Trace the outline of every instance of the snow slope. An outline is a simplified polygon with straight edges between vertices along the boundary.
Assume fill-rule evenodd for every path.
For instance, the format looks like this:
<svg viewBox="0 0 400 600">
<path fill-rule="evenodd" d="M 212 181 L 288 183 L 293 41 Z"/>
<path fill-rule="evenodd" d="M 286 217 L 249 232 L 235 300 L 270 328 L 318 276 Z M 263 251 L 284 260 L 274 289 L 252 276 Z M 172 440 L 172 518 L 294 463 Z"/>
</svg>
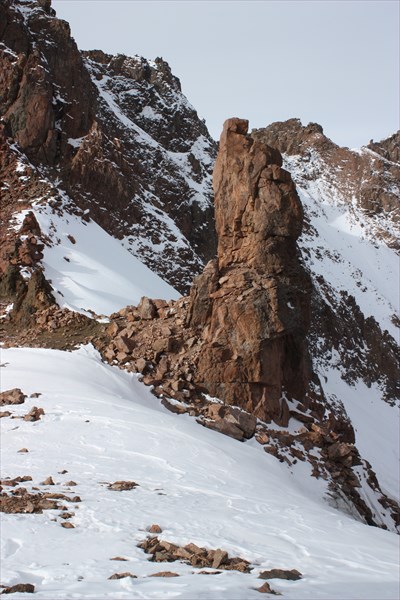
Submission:
<svg viewBox="0 0 400 600">
<path fill-rule="evenodd" d="M 260 598 L 255 588 L 264 583 L 256 577 L 260 570 L 272 568 L 295 568 L 303 573 L 303 579 L 296 582 L 273 580 L 271 586 L 288 598 L 394 599 L 398 597 L 398 537 L 394 534 L 362 524 L 330 508 L 313 493 L 311 478 L 303 477 L 301 486 L 297 486 L 295 476 L 253 440 L 244 444 L 202 427 L 187 415 L 177 416 L 168 412 L 134 376 L 103 363 L 90 345 L 72 353 L 42 349 L 2 349 L 1 381 L 3 389 L 21 387 L 25 393 L 41 392 L 41 396 L 11 408 L 15 414 L 25 414 L 34 404 L 45 409 L 45 415 L 35 423 L 2 418 L 2 476 L 32 475 L 33 481 L 22 484 L 30 489 L 51 475 L 57 484 L 48 491 L 68 491 L 67 481 L 74 480 L 77 484 L 68 493 L 82 497 L 71 520 L 76 529 L 63 529 L 58 511 L 46 511 L 40 515 L 2 515 L 2 560 L 1 583 L 5 585 L 27 582 L 36 584 L 37 598 L 124 598 L 243 599 Z M 211 548 L 220 548 L 251 561 L 254 569 L 250 575 L 227 570 L 211 577 L 194 574 L 195 569 L 182 563 L 153 564 L 136 544 L 147 535 L 145 529 L 154 522 L 164 528 L 160 538 L 183 544 L 190 542 Z M 106 484 L 118 480 L 134 480 L 141 486 L 131 491 L 117 492 L 108 490 Z M 149 578 L 149 574 L 168 569 L 179 574 L 175 579 Z M 120 571 L 130 571 L 139 578 L 109 581 L 108 576 Z M 114 555 L 128 558 L 127 562 L 109 562 Z M 30 453 L 18 454 L 20 447 L 27 447 Z"/>
<path fill-rule="evenodd" d="M 315 179 L 310 178 L 302 157 L 284 155 L 284 166 L 291 174 L 295 182 L 309 225 L 303 233 L 299 241 L 307 267 L 315 277 L 322 274 L 339 299 L 341 289 L 353 296 L 366 317 L 373 316 L 381 327 L 382 331 L 386 329 L 395 339 L 399 340 L 399 331 L 390 318 L 398 312 L 400 304 L 400 290 L 397 284 L 399 276 L 399 258 L 395 250 L 390 248 L 381 240 L 374 236 L 373 219 L 366 216 L 365 212 L 358 207 L 355 200 L 350 204 L 346 198 L 341 197 L 336 187 L 322 177 Z M 317 155 L 309 168 L 311 173 L 319 163 Z M 384 215 L 381 215 L 381 223 L 385 222 Z"/>
<path fill-rule="evenodd" d="M 152 298 L 175 299 L 179 297 L 178 292 L 122 247 L 120 243 L 92 220 L 87 222 L 76 216 L 65 212 L 61 214 L 54 212 L 49 205 L 32 207 L 43 234 L 52 244 L 45 246 L 42 264 L 46 277 L 51 283 L 56 295 L 56 299 L 60 306 L 79 312 L 93 311 L 98 314 L 108 315 L 128 305 L 137 305 L 143 295 Z M 21 224 L 27 211 L 23 211 L 16 216 Z"/>
</svg>

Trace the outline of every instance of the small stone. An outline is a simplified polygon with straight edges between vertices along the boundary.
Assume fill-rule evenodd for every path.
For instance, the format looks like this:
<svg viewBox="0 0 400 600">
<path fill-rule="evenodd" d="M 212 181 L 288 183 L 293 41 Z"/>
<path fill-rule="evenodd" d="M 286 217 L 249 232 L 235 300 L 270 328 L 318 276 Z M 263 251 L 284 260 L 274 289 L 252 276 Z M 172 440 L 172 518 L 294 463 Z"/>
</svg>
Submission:
<svg viewBox="0 0 400 600">
<path fill-rule="evenodd" d="M 133 481 L 117 481 L 108 485 L 108 489 L 115 491 L 125 491 L 133 489 L 139 485 Z"/>
<path fill-rule="evenodd" d="M 78 484 L 72 480 L 67 482 L 63 485 L 68 486 L 75 486 Z"/>
<path fill-rule="evenodd" d="M 151 526 L 147 528 L 147 530 L 149 533 L 156 534 L 162 533 L 162 528 L 157 524 L 152 524 Z"/>
<path fill-rule="evenodd" d="M 20 448 L 22 449 L 18 450 L 18 453 L 27 453 L 30 451 L 26 448 Z"/>
<path fill-rule="evenodd" d="M 63 475 L 64 474 L 68 473 L 68 471 L 64 469 L 64 470 L 58 472 L 58 473 Z"/>
<path fill-rule="evenodd" d="M 55 484 L 51 476 L 50 476 L 42 482 L 41 485 L 55 485 Z"/>
<path fill-rule="evenodd" d="M 122 573 L 115 573 L 108 578 L 110 580 L 116 580 L 125 578 L 129 577 L 132 578 L 137 578 L 137 576 L 129 572 L 124 572 Z"/>
<path fill-rule="evenodd" d="M 75 526 L 71 523 L 67 521 L 67 522 L 60 523 L 63 528 L 70 529 L 75 528 Z"/>
<path fill-rule="evenodd" d="M 163 572 L 158 572 L 150 575 L 150 577 L 176 577 L 180 576 L 177 573 L 168 571 L 161 571 Z"/>
<path fill-rule="evenodd" d="M 202 570 L 203 571 L 198 571 L 194 572 L 194 574 L 211 575 L 219 574 L 223 572 L 222 571 L 216 570 L 212 571 Z"/>
<path fill-rule="evenodd" d="M 0 418 L 7 417 L 9 417 L 12 413 L 9 411 L 0 411 Z"/>
<path fill-rule="evenodd" d="M 30 398 L 37 398 L 41 396 L 43 394 L 36 392 L 34 394 L 33 392 L 30 396 Z"/>
<path fill-rule="evenodd" d="M 275 595 L 282 595 L 274 590 L 273 590 L 267 582 L 265 582 L 260 588 L 256 588 L 257 591 L 261 593 L 267 593 Z"/>
<path fill-rule="evenodd" d="M 128 561 L 128 559 L 118 556 L 116 557 L 114 557 L 109 560 L 116 561 Z"/>
</svg>

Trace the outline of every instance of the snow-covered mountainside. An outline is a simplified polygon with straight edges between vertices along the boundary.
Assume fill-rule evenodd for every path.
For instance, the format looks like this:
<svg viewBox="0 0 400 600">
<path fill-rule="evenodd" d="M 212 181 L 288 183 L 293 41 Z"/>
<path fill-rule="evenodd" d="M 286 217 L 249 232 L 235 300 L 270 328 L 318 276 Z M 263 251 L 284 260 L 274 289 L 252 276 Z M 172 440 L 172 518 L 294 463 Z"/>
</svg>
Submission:
<svg viewBox="0 0 400 600">
<path fill-rule="evenodd" d="M 2 514 L 2 584 L 9 587 L 22 582 L 34 584 L 37 598 L 109 598 L 256 599 L 263 585 L 288 598 L 396 599 L 398 589 L 398 539 L 394 534 L 363 524 L 335 510 L 319 499 L 317 480 L 309 477 L 308 466 L 291 470 L 264 451 L 254 439 L 243 444 L 197 425 L 188 415 L 176 416 L 166 410 L 133 375 L 104 364 L 93 348 L 87 346 L 71 353 L 39 349 L 12 349 L 2 351 L 2 383 L 6 389 L 20 387 L 28 394 L 40 396 L 26 398 L 23 404 L 11 407 L 15 420 L 2 419 L 2 477 L 23 477 L 22 482 L 2 481 L 4 488 L 22 508 L 19 514 Z M 181 549 L 181 561 L 164 563 L 161 552 L 155 563 L 138 545 L 149 536 L 148 528 L 157 523 L 158 538 L 180 547 L 192 544 L 188 550 Z M 214 557 L 208 568 L 195 556 L 199 549 L 222 550 L 249 563 L 250 572 L 229 570 Z M 286 580 L 277 572 L 267 581 L 259 574 L 272 569 L 297 570 L 302 579 Z M 17 420 L 37 406 L 45 411 L 37 421 Z M 35 513 L 32 497 L 42 493 L 49 504 Z M 138 485 L 129 490 L 129 481 Z"/>
<path fill-rule="evenodd" d="M 399 262 L 400 134 L 356 151 L 337 147 L 315 123 L 304 127 L 297 118 L 250 133 L 244 119 L 231 119 L 225 124 L 214 174 L 215 199 L 210 184 L 217 148 L 165 61 L 78 51 L 66 23 L 56 18 L 50 0 L 6 0 L 0 4 L 0 191 L 1 195 L 0 252 L 0 374 L 2 567 L 0 586 L 33 585 L 41 598 L 251 598 L 274 591 L 290 598 L 398 599 L 399 467 Z"/>
<path fill-rule="evenodd" d="M 80 53 L 70 33 L 68 23 L 57 19 L 48 1 L 6 0 L 0 6 L 0 62 L 3 78 L 1 83 L 0 112 L 2 119 L 2 145 L 11 138 L 32 164 L 58 191 L 67 193 L 74 207 L 83 211 L 121 243 L 125 248 L 182 292 L 187 291 L 193 276 L 215 252 L 215 237 L 213 221 L 211 175 L 217 147 L 204 124 L 181 91 L 180 83 L 164 60 L 148 61 L 142 57 L 111 56 L 99 51 Z M 5 158 L 3 162 L 3 203 L 9 206 L 18 202 L 11 185 L 12 174 Z M 15 152 L 13 145 L 3 148 L 6 155 Z"/>
</svg>

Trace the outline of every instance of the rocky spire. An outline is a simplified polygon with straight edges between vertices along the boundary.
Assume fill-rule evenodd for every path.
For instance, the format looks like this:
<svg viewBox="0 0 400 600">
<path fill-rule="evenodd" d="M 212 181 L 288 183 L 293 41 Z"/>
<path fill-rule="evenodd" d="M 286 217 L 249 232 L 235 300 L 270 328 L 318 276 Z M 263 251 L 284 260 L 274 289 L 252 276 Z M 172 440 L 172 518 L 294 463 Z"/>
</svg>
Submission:
<svg viewBox="0 0 400 600">
<path fill-rule="evenodd" d="M 248 121 L 234 118 L 226 121 L 221 137 L 219 152 L 214 172 L 215 213 L 218 242 L 218 256 L 195 281 L 191 294 L 188 318 L 190 326 L 203 328 L 203 346 L 196 377 L 210 392 L 228 404 L 238 405 L 264 420 L 272 420 L 284 426 L 288 423 L 289 411 L 286 399 L 304 400 L 311 373 L 305 339 L 309 324 L 311 283 L 298 259 L 296 241 L 302 230 L 303 214 L 302 207 L 289 173 L 282 168 L 280 152 L 247 135 Z"/>
</svg>

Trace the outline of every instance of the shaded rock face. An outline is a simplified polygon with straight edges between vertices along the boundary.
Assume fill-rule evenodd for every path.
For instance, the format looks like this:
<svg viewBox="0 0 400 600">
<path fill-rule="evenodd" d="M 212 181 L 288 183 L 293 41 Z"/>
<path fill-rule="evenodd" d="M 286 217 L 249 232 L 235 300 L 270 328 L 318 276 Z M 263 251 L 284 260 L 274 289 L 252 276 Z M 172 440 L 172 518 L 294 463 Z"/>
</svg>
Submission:
<svg viewBox="0 0 400 600">
<path fill-rule="evenodd" d="M 216 144 L 210 136 L 204 123 L 182 93 L 180 83 L 163 59 L 148 61 L 142 57 L 110 56 L 99 50 L 81 53 L 76 46 L 67 23 L 57 18 L 49 2 L 6 0 L 0 5 L 0 113 L 3 125 L 0 135 L 0 171 L 8 185 L 1 200 L 9 212 L 20 210 L 22 201 L 32 202 L 32 191 L 17 195 L 13 192 L 15 180 L 19 178 L 12 166 L 13 159 L 29 158 L 24 178 L 31 177 L 29 189 L 39 188 L 38 182 L 46 181 L 54 187 L 52 196 L 62 200 L 64 210 L 85 212 L 86 218 L 91 218 L 121 242 L 123 246 L 182 293 L 188 291 L 194 274 L 199 273 L 206 262 L 215 255 L 216 247 L 212 200 L 212 169 L 216 153 Z"/>
<path fill-rule="evenodd" d="M 218 257 L 195 281 L 188 310 L 188 322 L 191 327 L 203 327 L 203 345 L 195 379 L 227 404 L 238 405 L 261 419 L 287 425 L 290 411 L 284 397 L 301 400 L 305 396 L 311 373 L 305 340 L 309 325 L 311 284 L 308 276 L 298 262 L 296 241 L 301 232 L 303 216 L 302 207 L 289 173 L 282 169 L 280 153 L 247 135 L 248 121 L 231 119 L 225 123 L 214 173 L 215 211 L 218 242 Z"/>
</svg>

